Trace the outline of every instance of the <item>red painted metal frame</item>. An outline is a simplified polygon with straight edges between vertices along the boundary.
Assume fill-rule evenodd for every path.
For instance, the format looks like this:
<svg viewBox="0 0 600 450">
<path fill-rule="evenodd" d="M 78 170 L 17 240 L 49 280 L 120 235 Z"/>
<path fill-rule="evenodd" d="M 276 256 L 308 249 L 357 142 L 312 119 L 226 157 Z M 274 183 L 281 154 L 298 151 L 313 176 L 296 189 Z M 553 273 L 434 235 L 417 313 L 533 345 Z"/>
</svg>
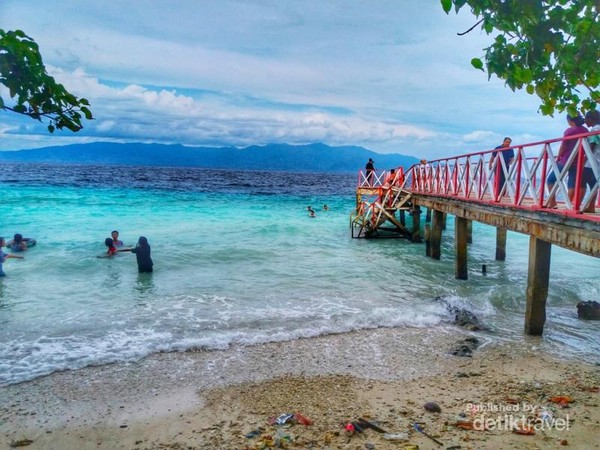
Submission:
<svg viewBox="0 0 600 450">
<path fill-rule="evenodd" d="M 589 221 L 600 221 L 600 167 L 591 150 L 587 138 L 600 132 L 593 132 L 564 138 L 560 138 L 520 145 L 497 150 L 490 150 L 429 161 L 425 164 L 417 164 L 408 169 L 405 174 L 399 167 L 396 171 L 395 186 L 416 194 L 427 194 L 487 204 L 532 210 L 543 210 L 553 214 L 572 216 Z M 385 172 L 377 172 L 374 176 L 373 186 L 381 187 L 383 192 L 378 193 L 377 199 L 365 202 L 363 212 L 377 204 L 383 204 L 392 193 L 385 181 L 387 176 Z M 553 147 L 558 149 L 564 140 L 576 140 L 575 146 L 562 170 L 559 169 Z M 596 183 L 590 190 L 581 184 L 586 161 L 590 161 L 591 168 L 596 178 Z M 576 167 L 576 181 L 572 199 L 569 199 L 567 186 L 569 167 Z M 500 153 L 513 148 L 515 156 L 511 164 L 506 164 Z M 552 172 L 558 178 L 551 190 L 546 181 Z M 598 213 L 592 214 L 584 211 L 591 205 L 593 196 L 597 197 L 594 203 Z M 361 170 L 359 174 L 359 187 L 367 186 L 365 176 Z M 549 199 L 554 195 L 559 206 L 555 209 L 549 208 Z M 501 172 L 505 177 L 505 183 L 501 187 L 499 182 Z M 489 161 L 495 151 L 497 156 L 489 168 Z"/>
</svg>

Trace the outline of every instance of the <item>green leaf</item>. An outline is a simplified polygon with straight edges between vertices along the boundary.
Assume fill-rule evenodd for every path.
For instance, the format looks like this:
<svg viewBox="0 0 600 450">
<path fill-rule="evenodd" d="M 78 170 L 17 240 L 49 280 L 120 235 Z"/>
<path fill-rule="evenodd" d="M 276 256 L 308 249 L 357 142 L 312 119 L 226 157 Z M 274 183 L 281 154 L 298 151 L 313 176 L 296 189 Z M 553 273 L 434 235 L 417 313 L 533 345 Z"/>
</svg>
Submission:
<svg viewBox="0 0 600 450">
<path fill-rule="evenodd" d="M 471 61 L 471 65 L 475 68 L 483 71 L 483 63 L 481 59 L 477 58 L 473 58 Z"/>
<path fill-rule="evenodd" d="M 528 84 L 530 85 L 527 85 L 526 90 L 528 94 L 533 95 L 535 93 L 535 89 L 533 85 L 532 84 Z"/>
<path fill-rule="evenodd" d="M 93 118 L 92 113 L 88 107 L 90 103 L 85 99 L 79 99 L 47 73 L 37 44 L 21 30 L 7 31 L 0 29 L 0 85 L 4 85 L 7 89 L 8 95 L 14 104 L 10 110 L 20 114 L 26 115 L 36 120 L 49 119 L 48 131 L 52 133 L 57 129 L 67 128 L 73 131 L 77 131 L 82 128 L 81 121 L 84 116 L 88 120 Z M 0 96 L 0 109 L 6 109 L 4 101 Z"/>
<path fill-rule="evenodd" d="M 554 109 L 552 105 L 544 104 L 542 105 L 541 105 L 540 109 L 543 115 L 552 115 Z"/>
<path fill-rule="evenodd" d="M 494 27 L 490 20 L 485 20 L 483 26 L 483 27 L 487 34 L 491 34 L 494 28 Z"/>
<path fill-rule="evenodd" d="M 81 110 L 84 114 L 86 119 L 89 120 L 93 119 L 93 117 L 91 111 L 86 107 L 81 107 Z"/>
<path fill-rule="evenodd" d="M 441 4 L 444 11 L 448 14 L 450 11 L 452 7 L 452 0 L 441 0 Z"/>
</svg>

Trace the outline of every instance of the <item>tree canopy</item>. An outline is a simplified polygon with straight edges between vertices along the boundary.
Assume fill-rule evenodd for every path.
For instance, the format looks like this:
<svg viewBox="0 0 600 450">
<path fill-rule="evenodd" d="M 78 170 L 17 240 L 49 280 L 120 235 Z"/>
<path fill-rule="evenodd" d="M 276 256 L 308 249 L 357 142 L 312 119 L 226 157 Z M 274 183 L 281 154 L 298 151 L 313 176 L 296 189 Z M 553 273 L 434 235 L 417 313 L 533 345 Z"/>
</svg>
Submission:
<svg viewBox="0 0 600 450">
<path fill-rule="evenodd" d="M 588 110 L 595 109 L 600 100 L 600 27 L 598 21 L 600 10 L 600 0 L 440 0 L 444 11 L 449 14 L 453 6 L 457 14 L 464 7 L 469 7 L 477 20 L 472 28 L 461 34 L 465 34 L 478 26 L 489 35 L 493 35 L 493 41 L 484 51 L 483 59 L 475 57 L 470 62 L 476 68 L 487 72 L 489 80 L 493 74 L 505 81 L 506 85 L 514 91 L 524 88 L 530 95 L 536 95 L 541 99 L 540 112 L 545 115 L 566 111 L 573 114 L 579 109 Z"/>
<path fill-rule="evenodd" d="M 74 132 L 79 131 L 82 127 L 82 118 L 92 120 L 92 114 L 89 108 L 89 102 L 84 98 L 78 98 L 66 90 L 62 84 L 56 82 L 54 78 L 48 74 L 42 60 L 38 45 L 21 30 L 7 31 L 0 29 L 0 83 L 8 89 L 8 94 L 11 100 L 9 105 L 0 95 L 0 109 L 26 115 L 41 122 L 44 118 L 49 120 L 48 129 L 51 134 L 57 129 L 66 128 Z"/>
</svg>

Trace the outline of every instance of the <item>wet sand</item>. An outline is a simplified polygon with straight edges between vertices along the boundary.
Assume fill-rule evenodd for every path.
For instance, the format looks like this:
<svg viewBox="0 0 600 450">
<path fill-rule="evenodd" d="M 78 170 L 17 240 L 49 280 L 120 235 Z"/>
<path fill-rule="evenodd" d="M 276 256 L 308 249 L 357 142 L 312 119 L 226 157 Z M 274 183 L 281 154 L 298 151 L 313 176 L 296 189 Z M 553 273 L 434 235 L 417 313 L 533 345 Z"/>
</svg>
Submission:
<svg viewBox="0 0 600 450">
<path fill-rule="evenodd" d="M 459 328 L 450 327 L 435 329 L 378 329 L 278 343 L 233 347 L 226 350 L 157 354 L 132 364 L 115 364 L 53 374 L 33 381 L 0 388 L 0 449 L 21 444 L 26 449 L 246 449 L 274 448 L 277 436 L 280 448 L 319 449 L 395 449 L 400 448 L 439 449 L 443 448 L 484 449 L 600 448 L 600 367 L 537 354 L 514 345 L 487 344 L 486 334 L 468 334 Z M 455 343 L 474 335 L 484 344 L 469 358 L 448 355 Z M 345 426 L 363 417 L 397 438 L 396 442 L 369 427 L 361 433 L 345 431 Z M 292 420 L 279 427 L 268 422 L 286 413 L 299 413 L 313 422 L 305 426 Z M 442 412 L 427 411 L 423 405 L 434 401 Z M 513 432 L 512 424 L 524 431 L 523 423 L 530 425 L 527 435 Z M 413 430 L 416 422 L 429 436 Z M 254 431 L 256 436 L 244 437 Z"/>
</svg>

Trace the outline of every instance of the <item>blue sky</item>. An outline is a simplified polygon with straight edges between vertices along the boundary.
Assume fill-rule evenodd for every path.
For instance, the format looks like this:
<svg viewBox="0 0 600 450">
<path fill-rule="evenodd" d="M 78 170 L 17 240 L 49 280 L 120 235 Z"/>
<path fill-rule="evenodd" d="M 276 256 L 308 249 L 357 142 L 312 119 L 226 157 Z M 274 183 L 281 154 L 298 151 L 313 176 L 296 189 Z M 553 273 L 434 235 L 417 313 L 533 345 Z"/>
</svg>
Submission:
<svg viewBox="0 0 600 450">
<path fill-rule="evenodd" d="M 538 99 L 523 92 L 514 93 L 500 81 L 470 67 L 471 58 L 479 55 L 492 38 L 477 30 L 463 37 L 456 36 L 476 23 L 467 10 L 445 15 L 438 0 L 129 0 L 93 1 L 1 0 L 0 9 L 1 26 L 5 29 L 22 29 L 39 44 L 48 72 L 75 94 L 89 99 L 95 117 L 80 133 L 60 132 L 50 135 L 44 124 L 0 110 L 0 151 L 98 141 L 180 143 L 185 145 L 240 146 L 278 142 L 301 144 L 319 141 L 331 145 L 360 145 L 380 153 L 401 153 L 431 159 L 493 148 L 508 134 L 516 144 L 559 137 L 567 126 L 564 117 L 548 118 L 537 112 Z"/>
</svg>

